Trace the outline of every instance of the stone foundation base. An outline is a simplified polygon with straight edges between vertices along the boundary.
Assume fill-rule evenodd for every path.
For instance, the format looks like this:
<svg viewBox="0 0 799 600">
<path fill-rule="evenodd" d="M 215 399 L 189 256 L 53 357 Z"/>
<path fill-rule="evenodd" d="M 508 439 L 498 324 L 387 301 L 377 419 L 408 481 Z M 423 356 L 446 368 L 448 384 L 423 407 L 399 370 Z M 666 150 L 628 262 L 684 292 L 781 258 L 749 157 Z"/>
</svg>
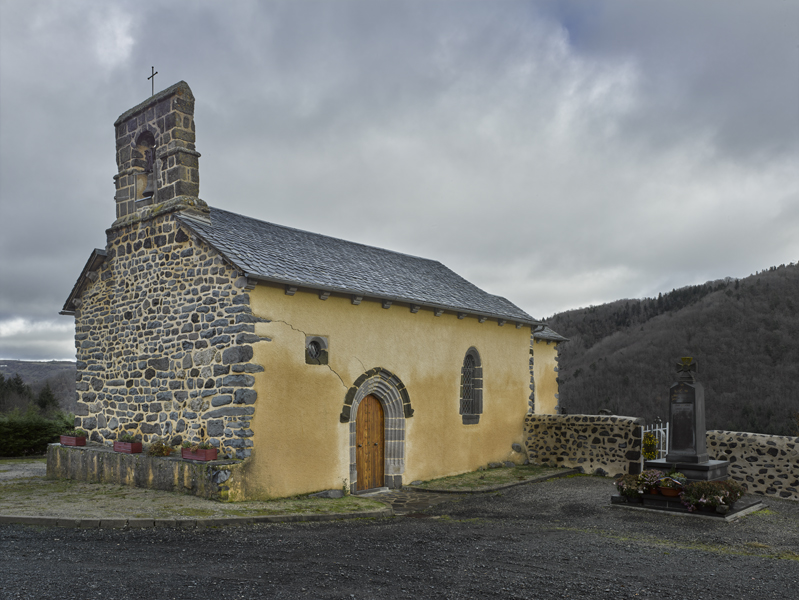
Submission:
<svg viewBox="0 0 799 600">
<path fill-rule="evenodd" d="M 55 443 L 48 446 L 47 455 L 47 476 L 51 478 L 70 479 L 89 482 L 111 483 L 165 491 L 185 493 L 213 500 L 225 500 L 234 472 L 232 467 L 243 461 L 225 460 L 203 462 L 182 460 L 179 456 L 169 457 L 152 457 L 145 454 L 126 454 L 115 452 L 108 446 L 90 445 L 82 447 L 68 447 Z"/>
<path fill-rule="evenodd" d="M 684 474 L 687 478 L 689 482 L 702 481 L 716 481 L 728 479 L 728 473 L 729 461 L 710 460 L 702 463 L 692 463 L 668 462 L 664 459 L 658 459 L 644 462 L 644 469 L 656 469 L 661 471 L 667 473 L 673 470 Z"/>
</svg>

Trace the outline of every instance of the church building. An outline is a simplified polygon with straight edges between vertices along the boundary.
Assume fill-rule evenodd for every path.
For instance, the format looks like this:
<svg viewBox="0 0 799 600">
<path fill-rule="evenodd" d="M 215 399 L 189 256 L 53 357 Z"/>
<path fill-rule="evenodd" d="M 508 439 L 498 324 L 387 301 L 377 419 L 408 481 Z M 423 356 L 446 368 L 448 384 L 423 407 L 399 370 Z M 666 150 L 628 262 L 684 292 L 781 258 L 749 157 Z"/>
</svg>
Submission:
<svg viewBox="0 0 799 600">
<path fill-rule="evenodd" d="M 116 122 L 116 219 L 108 230 L 106 248 L 93 250 L 61 313 L 74 316 L 77 359 L 78 426 L 90 432 L 90 440 L 106 445 L 126 432 L 149 444 L 152 440 L 209 442 L 225 457 L 240 459 L 228 499 L 278 497 L 344 487 L 355 492 L 472 471 L 491 462 L 525 462 L 524 418 L 527 413 L 556 412 L 557 385 L 553 350 L 562 339 L 506 299 L 486 293 L 438 262 L 287 227 L 206 205 L 199 197 L 198 153 L 195 147 L 194 98 L 188 85 L 181 81 L 121 115 Z M 540 362 L 534 355 L 536 330 L 545 353 Z"/>
</svg>

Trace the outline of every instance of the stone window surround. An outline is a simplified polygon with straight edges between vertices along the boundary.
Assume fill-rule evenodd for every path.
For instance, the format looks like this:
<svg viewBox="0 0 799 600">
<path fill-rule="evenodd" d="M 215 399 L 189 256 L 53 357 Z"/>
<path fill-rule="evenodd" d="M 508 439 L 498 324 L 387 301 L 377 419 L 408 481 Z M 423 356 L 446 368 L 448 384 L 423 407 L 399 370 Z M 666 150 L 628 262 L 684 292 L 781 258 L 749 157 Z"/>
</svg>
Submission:
<svg viewBox="0 0 799 600">
<path fill-rule="evenodd" d="M 306 335 L 305 342 L 305 363 L 311 365 L 327 365 L 328 363 L 329 342 L 327 336 L 310 335 Z M 315 344 L 319 354 L 315 357 L 312 350 L 312 344 Z"/>
<path fill-rule="evenodd" d="M 481 359 L 479 353 L 476 348 L 470 347 L 467 351 L 464 357 L 464 361 L 461 371 L 461 378 L 459 404 L 459 413 L 462 417 L 462 424 L 467 425 L 478 424 L 481 415 L 483 411 L 483 372 Z M 464 379 L 465 375 L 464 371 L 468 357 L 472 357 L 474 361 L 474 365 L 472 377 L 472 401 L 473 411 L 466 413 L 464 411 Z"/>
</svg>

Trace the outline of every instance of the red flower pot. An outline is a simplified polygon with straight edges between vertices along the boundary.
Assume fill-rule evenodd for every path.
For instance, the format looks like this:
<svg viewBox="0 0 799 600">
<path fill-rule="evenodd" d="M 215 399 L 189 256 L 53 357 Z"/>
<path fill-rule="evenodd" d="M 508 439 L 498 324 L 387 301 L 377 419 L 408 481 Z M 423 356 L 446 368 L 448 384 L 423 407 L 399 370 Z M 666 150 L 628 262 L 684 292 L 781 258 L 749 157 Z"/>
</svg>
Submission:
<svg viewBox="0 0 799 600">
<path fill-rule="evenodd" d="M 64 435 L 60 435 L 60 444 L 63 446 L 86 446 L 86 437 L 72 436 Z"/>
<path fill-rule="evenodd" d="M 199 449 L 195 451 L 185 448 L 181 448 L 181 454 L 183 459 L 188 460 L 207 461 L 216 460 L 218 452 L 217 448 L 207 449 Z"/>
<path fill-rule="evenodd" d="M 678 489 L 674 488 L 660 487 L 659 490 L 662 495 L 669 497 L 675 497 L 679 496 L 680 492 Z"/>
<path fill-rule="evenodd" d="M 116 452 L 132 454 L 142 452 L 142 442 L 124 442 L 114 441 L 113 448 Z"/>
</svg>

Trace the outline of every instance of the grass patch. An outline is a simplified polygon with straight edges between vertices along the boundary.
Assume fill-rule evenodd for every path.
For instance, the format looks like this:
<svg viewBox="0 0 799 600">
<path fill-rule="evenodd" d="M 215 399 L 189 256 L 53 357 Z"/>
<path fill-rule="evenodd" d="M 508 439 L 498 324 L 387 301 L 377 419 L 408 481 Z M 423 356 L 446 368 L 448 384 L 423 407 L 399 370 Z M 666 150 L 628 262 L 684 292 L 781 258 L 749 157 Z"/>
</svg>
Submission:
<svg viewBox="0 0 799 600">
<path fill-rule="evenodd" d="M 744 544 L 746 546 L 754 548 L 767 549 L 771 546 L 758 542 L 748 542 Z"/>
<path fill-rule="evenodd" d="M 555 527 L 556 530 L 565 531 L 574 531 L 584 533 L 591 533 L 606 538 L 622 542 L 631 542 L 653 548 L 676 548 L 688 550 L 696 550 L 720 555 L 749 556 L 786 560 L 799 561 L 799 554 L 789 550 L 775 551 L 768 545 L 757 542 L 750 542 L 737 546 L 725 544 L 713 544 L 702 542 L 691 542 L 632 535 L 621 535 L 604 530 L 568 527 Z"/>
<path fill-rule="evenodd" d="M 744 518 L 746 518 L 752 516 L 767 516 L 777 514 L 772 510 L 768 508 L 764 508 L 744 516 Z"/>
<path fill-rule="evenodd" d="M 209 509 L 195 508 L 187 508 L 183 509 L 179 509 L 176 513 L 177 515 L 187 517 L 210 517 L 215 515 L 214 511 Z"/>
<path fill-rule="evenodd" d="M 451 491 L 482 491 L 496 486 L 522 482 L 561 473 L 564 469 L 534 465 L 521 465 L 510 468 L 501 468 L 476 471 L 459 475 L 430 480 L 413 486 L 426 489 L 439 489 Z"/>
<path fill-rule="evenodd" d="M 375 500 L 350 495 L 339 499 L 299 497 L 235 503 L 227 503 L 204 499 L 191 495 L 94 482 L 90 483 L 72 480 L 40 478 L 17 480 L 0 486 L 0 514 L 8 514 L 73 518 L 89 518 L 103 516 L 110 518 L 188 518 L 298 514 L 312 514 L 355 513 L 385 508 L 385 504 Z"/>
</svg>

